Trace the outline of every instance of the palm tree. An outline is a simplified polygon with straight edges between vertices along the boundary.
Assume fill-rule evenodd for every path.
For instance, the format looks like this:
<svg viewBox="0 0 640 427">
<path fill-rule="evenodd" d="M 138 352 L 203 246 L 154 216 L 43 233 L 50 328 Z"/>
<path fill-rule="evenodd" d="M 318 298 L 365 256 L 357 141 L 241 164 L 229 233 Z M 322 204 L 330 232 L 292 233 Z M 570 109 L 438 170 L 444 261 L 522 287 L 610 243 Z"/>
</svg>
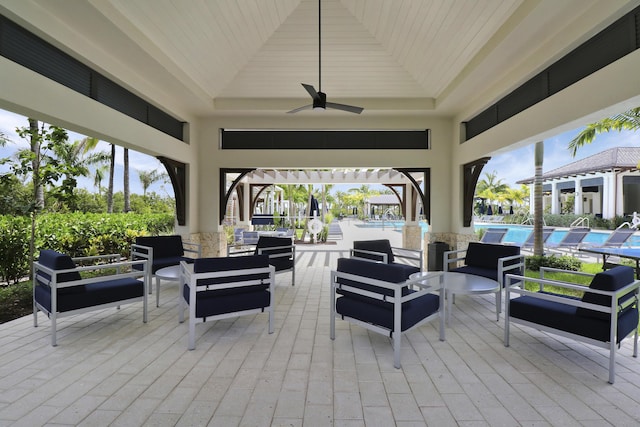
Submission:
<svg viewBox="0 0 640 427">
<path fill-rule="evenodd" d="M 167 177 L 167 173 L 161 173 L 157 170 L 146 171 L 142 171 L 138 170 L 137 172 L 140 181 L 143 188 L 143 197 L 146 198 L 147 189 L 154 183 Z"/>
<path fill-rule="evenodd" d="M 542 193 L 544 146 L 544 141 L 540 141 L 535 144 L 535 149 L 534 160 L 535 164 L 534 187 L 534 226 L 533 230 L 534 236 L 534 255 L 539 256 L 544 255 L 542 226 L 543 222 Z"/>
<path fill-rule="evenodd" d="M 624 112 L 588 125 L 569 143 L 569 148 L 575 158 L 578 148 L 583 146 L 592 142 L 597 134 L 615 131 L 632 130 L 636 130 L 640 129 L 640 106 Z"/>
<path fill-rule="evenodd" d="M 508 191 L 509 187 L 507 184 L 502 182 L 502 179 L 497 179 L 497 173 L 498 172 L 494 171 L 490 173 L 485 173 L 485 178 L 480 180 L 477 184 L 476 189 L 476 197 L 487 198 L 490 202 L 494 200 L 499 200 L 502 195 Z"/>
<path fill-rule="evenodd" d="M 357 199 L 356 202 L 359 208 L 362 215 L 365 215 L 364 208 L 365 202 L 371 197 L 372 193 L 369 185 L 364 184 L 357 188 L 351 188 L 347 190 L 350 192 L 355 193 Z"/>
<path fill-rule="evenodd" d="M 129 173 L 129 152 L 128 148 L 124 148 L 124 161 L 123 159 L 124 165 L 123 177 L 124 209 L 125 214 L 130 211 L 130 196 Z"/>
<path fill-rule="evenodd" d="M 113 204 L 114 182 L 115 160 L 116 151 L 114 144 L 111 144 L 111 151 L 109 169 L 108 191 L 107 198 L 107 213 L 113 213 Z"/>
</svg>

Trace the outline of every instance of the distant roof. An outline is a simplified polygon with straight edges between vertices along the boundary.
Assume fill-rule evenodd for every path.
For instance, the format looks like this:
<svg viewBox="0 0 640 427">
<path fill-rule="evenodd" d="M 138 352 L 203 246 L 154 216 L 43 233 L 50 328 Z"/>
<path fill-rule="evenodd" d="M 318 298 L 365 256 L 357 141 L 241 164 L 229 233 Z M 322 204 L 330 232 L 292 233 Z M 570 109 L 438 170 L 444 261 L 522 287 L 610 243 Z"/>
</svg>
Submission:
<svg viewBox="0 0 640 427">
<path fill-rule="evenodd" d="M 613 170 L 630 170 L 637 169 L 640 162 L 640 147 L 616 147 L 604 151 L 555 169 L 543 174 L 543 180 L 547 180 L 597 172 L 605 172 Z M 517 181 L 518 184 L 531 184 L 534 180 L 534 176 L 523 180 Z"/>
<path fill-rule="evenodd" d="M 371 196 L 367 200 L 369 204 L 374 205 L 399 205 L 399 200 L 395 195 L 391 194 L 383 194 L 385 195 Z"/>
</svg>

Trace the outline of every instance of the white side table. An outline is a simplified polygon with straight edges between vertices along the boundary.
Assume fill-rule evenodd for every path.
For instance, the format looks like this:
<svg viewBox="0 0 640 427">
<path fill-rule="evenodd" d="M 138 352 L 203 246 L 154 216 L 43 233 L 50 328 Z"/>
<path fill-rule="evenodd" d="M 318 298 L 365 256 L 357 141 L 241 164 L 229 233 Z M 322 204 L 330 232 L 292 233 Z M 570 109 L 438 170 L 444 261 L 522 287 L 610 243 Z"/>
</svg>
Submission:
<svg viewBox="0 0 640 427">
<path fill-rule="evenodd" d="M 500 285 L 497 281 L 484 277 L 470 274 L 453 272 L 442 272 L 447 300 L 446 324 L 449 324 L 453 300 L 455 294 L 464 294 L 471 295 L 491 293 L 496 293 L 496 317 L 499 321 L 500 306 L 501 300 L 498 295 L 501 292 Z M 433 272 L 419 272 L 411 275 L 409 279 L 416 279 L 421 277 L 425 277 Z"/>
<path fill-rule="evenodd" d="M 175 265 L 173 266 L 165 267 L 157 270 L 155 274 L 156 280 L 156 304 L 159 308 L 160 292 L 160 284 L 161 280 L 169 281 L 178 283 L 180 279 L 180 265 Z"/>
</svg>

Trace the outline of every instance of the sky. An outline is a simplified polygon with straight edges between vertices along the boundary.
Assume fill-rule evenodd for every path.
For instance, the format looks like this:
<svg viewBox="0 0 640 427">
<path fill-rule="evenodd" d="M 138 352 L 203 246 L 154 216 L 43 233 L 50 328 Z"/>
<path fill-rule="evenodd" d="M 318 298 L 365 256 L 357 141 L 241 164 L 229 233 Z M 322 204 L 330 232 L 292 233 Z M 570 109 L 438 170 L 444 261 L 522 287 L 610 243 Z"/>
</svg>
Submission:
<svg viewBox="0 0 640 427">
<path fill-rule="evenodd" d="M 29 126 L 26 117 L 0 109 L 0 132 L 8 138 L 10 142 L 3 147 L 0 146 L 0 158 L 10 157 L 19 149 L 30 147 L 28 142 L 17 135 L 16 128 Z M 130 192 L 136 194 L 143 195 L 143 189 L 137 171 L 145 171 L 158 170 L 162 172 L 166 171 L 163 165 L 154 157 L 131 150 L 129 150 L 130 180 Z M 114 192 L 123 191 L 123 147 L 116 146 L 116 166 L 114 174 Z M 174 197 L 174 192 L 170 182 L 165 183 L 158 181 L 147 188 L 147 193 L 154 192 L 164 197 L 169 196 Z M 84 188 L 91 192 L 97 192 L 92 175 L 86 178 L 81 176 L 78 180 L 79 187 Z M 110 152 L 111 148 L 107 142 L 100 141 L 96 150 Z M 86 136 L 72 132 L 68 132 L 70 142 L 81 140 Z M 0 174 L 8 171 L 7 165 L 0 165 Z M 101 185 L 106 188 L 108 184 L 108 173 Z"/>
<path fill-rule="evenodd" d="M 571 154 L 568 148 L 569 143 L 582 129 L 576 129 L 555 136 L 544 141 L 544 158 L 543 169 L 545 173 L 554 169 L 595 154 L 610 148 L 623 146 L 627 147 L 631 146 L 640 147 L 640 132 L 614 132 L 601 134 L 595 137 L 594 142 L 579 149 L 575 158 Z M 534 145 L 523 147 L 499 155 L 493 156 L 483 169 L 480 179 L 485 178 L 485 174 L 495 172 L 499 180 L 513 188 L 518 188 L 516 181 L 534 177 Z M 17 127 L 27 126 L 27 118 L 7 111 L 0 110 L 0 131 L 9 138 L 10 142 L 4 147 L 0 147 L 0 158 L 11 156 L 19 148 L 27 148 L 29 144 L 14 132 Z M 132 193 L 142 194 L 142 188 L 136 171 L 165 170 L 159 161 L 153 157 L 130 150 L 130 187 Z M 115 191 L 122 191 L 123 152 L 122 147 L 116 147 Z M 159 183 L 154 184 L 149 188 L 148 192 L 154 191 L 162 196 L 173 196 L 173 190 L 170 183 Z M 95 191 L 92 178 L 79 178 L 79 186 L 90 191 Z M 346 191 L 351 187 L 357 187 L 361 185 L 335 185 L 332 191 Z M 69 131 L 70 141 L 82 140 L 84 136 Z M 101 141 L 97 149 L 109 151 L 110 147 L 108 143 Z M 7 170 L 6 166 L 0 166 L 0 174 Z M 102 185 L 107 186 L 106 178 Z"/>
</svg>

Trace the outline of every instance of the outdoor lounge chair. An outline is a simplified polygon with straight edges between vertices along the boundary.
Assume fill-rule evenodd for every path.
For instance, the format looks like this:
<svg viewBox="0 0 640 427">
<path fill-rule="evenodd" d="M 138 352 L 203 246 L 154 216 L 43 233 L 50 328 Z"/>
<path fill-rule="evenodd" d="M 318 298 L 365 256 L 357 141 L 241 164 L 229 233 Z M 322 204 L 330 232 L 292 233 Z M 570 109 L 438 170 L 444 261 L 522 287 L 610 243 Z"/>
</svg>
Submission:
<svg viewBox="0 0 640 427">
<path fill-rule="evenodd" d="M 566 250 L 570 253 L 572 253 L 578 249 L 588 234 L 590 233 L 591 229 L 587 227 L 573 227 L 575 228 L 570 228 L 566 235 L 562 239 L 559 243 L 547 243 L 546 248 L 551 251 L 555 250 L 559 252 Z"/>
<path fill-rule="evenodd" d="M 442 273 L 435 272 L 431 287 L 421 287 L 422 278 L 407 281 L 403 267 L 396 264 L 373 263 L 362 259 L 352 258 L 339 258 L 336 270 L 331 272 L 330 323 L 330 338 L 335 341 L 335 320 L 338 318 L 391 338 L 393 343 L 394 357 L 394 368 L 401 368 L 401 335 L 412 329 L 432 320 L 439 319 L 439 341 L 445 341 L 444 318 L 444 293 Z"/>
<path fill-rule="evenodd" d="M 295 245 L 290 237 L 260 236 L 256 243 L 255 249 L 237 251 L 229 253 L 228 256 L 232 257 L 241 256 L 268 255 L 270 264 L 274 266 L 276 273 L 291 271 L 292 275 L 292 286 L 295 286 L 295 270 L 296 254 Z"/>
<path fill-rule="evenodd" d="M 482 243 L 498 244 L 502 243 L 502 242 L 508 231 L 508 228 L 487 228 L 485 232 L 480 241 Z"/>
<path fill-rule="evenodd" d="M 184 261 L 180 263 L 181 275 L 179 301 L 179 322 L 183 324 L 185 308 L 189 310 L 188 345 L 189 350 L 195 349 L 195 324 L 258 313 L 268 312 L 268 332 L 273 334 L 274 287 L 275 268 L 269 265 L 268 255 L 231 258 L 227 257 L 217 258 L 199 258 L 192 264 L 188 264 Z"/>
<path fill-rule="evenodd" d="M 421 272 L 423 268 L 423 251 L 404 248 L 392 247 L 388 239 L 380 239 L 378 240 L 372 240 L 354 241 L 350 256 L 354 258 L 359 258 L 366 261 L 379 262 L 386 264 L 392 264 L 401 266 L 405 271 L 405 278 L 409 278 L 410 274 Z"/>
</svg>

